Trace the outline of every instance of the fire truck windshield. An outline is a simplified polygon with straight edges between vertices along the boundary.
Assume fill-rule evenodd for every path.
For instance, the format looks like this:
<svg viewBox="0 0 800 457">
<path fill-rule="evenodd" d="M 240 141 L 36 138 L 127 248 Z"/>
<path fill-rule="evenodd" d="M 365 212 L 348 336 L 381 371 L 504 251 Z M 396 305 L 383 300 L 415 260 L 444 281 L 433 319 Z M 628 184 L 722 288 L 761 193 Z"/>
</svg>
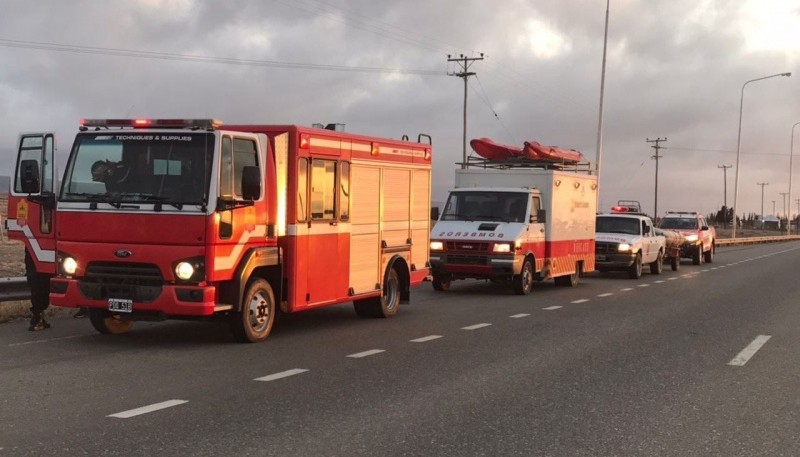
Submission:
<svg viewBox="0 0 800 457">
<path fill-rule="evenodd" d="M 442 221 L 474 221 L 478 220 L 489 221 L 522 222 L 527 220 L 527 204 L 529 196 L 527 193 L 515 192 L 480 191 L 466 191 L 462 192 L 451 192 L 441 217 Z"/>
<path fill-rule="evenodd" d="M 214 149 L 214 134 L 206 132 L 177 132 L 168 134 L 136 131 L 85 133 L 78 136 L 67 166 L 60 196 L 61 201 L 86 201 L 99 202 L 106 201 L 116 204 L 124 202 L 139 203 L 165 203 L 179 208 L 183 205 L 206 205 L 208 200 L 209 179 Z"/>
</svg>

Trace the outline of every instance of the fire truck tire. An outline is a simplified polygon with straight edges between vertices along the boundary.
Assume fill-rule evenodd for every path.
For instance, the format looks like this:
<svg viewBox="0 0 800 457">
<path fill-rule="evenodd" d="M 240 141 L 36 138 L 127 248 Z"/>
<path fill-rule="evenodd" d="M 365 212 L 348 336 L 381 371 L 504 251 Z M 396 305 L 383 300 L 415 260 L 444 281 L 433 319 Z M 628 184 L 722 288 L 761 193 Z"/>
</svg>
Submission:
<svg viewBox="0 0 800 457">
<path fill-rule="evenodd" d="M 579 261 L 577 264 L 576 262 L 575 272 L 569 275 L 562 276 L 554 278 L 554 281 L 557 286 L 566 287 L 576 287 L 579 282 L 582 270 L 582 265 Z"/>
<path fill-rule="evenodd" d="M 672 271 L 677 271 L 679 270 L 680 262 L 680 255 L 678 255 L 671 258 L 671 267 Z"/>
<path fill-rule="evenodd" d="M 243 299 L 241 311 L 231 314 L 231 329 L 236 340 L 246 343 L 254 343 L 263 341 L 269 336 L 276 317 L 276 307 L 272 288 L 266 280 L 259 278 L 254 278 L 249 281 Z"/>
<path fill-rule="evenodd" d="M 713 261 L 715 246 L 712 244 L 711 248 L 706 252 L 704 254 L 704 259 L 705 263 L 713 263 Z"/>
<path fill-rule="evenodd" d="M 530 258 L 526 258 L 523 264 L 519 275 L 515 275 L 512 280 L 514 291 L 517 295 L 527 295 L 531 293 L 533 285 L 534 273 L 533 265 Z"/>
<path fill-rule="evenodd" d="M 131 319 L 115 315 L 111 315 L 107 310 L 94 308 L 89 308 L 89 319 L 92 325 L 99 333 L 116 335 L 128 333 L 133 326 L 133 322 Z"/>
<path fill-rule="evenodd" d="M 697 245 L 692 257 L 693 265 L 701 265 L 703 260 L 703 249 L 702 245 Z"/>
<path fill-rule="evenodd" d="M 445 291 L 449 290 L 451 283 L 451 278 L 448 276 L 433 275 L 432 285 L 434 290 L 439 291 Z"/>
<path fill-rule="evenodd" d="M 381 296 L 354 301 L 354 308 L 356 313 L 359 317 L 372 318 L 388 318 L 396 315 L 400 306 L 400 281 L 398 273 L 394 268 L 390 268 L 386 275 Z"/>
<path fill-rule="evenodd" d="M 651 274 L 655 274 L 658 275 L 662 273 L 663 269 L 663 254 L 660 250 L 655 261 L 650 264 L 650 270 Z"/>
<path fill-rule="evenodd" d="M 639 279 L 642 274 L 642 259 L 641 252 L 638 252 L 636 258 L 628 270 L 630 280 L 631 279 Z"/>
</svg>

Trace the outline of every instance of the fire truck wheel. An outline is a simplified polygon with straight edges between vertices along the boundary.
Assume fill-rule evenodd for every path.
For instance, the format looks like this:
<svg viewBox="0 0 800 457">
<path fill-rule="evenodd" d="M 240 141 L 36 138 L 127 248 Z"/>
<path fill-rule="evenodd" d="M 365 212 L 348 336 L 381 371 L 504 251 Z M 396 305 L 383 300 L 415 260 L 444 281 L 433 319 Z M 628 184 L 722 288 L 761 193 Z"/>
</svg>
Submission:
<svg viewBox="0 0 800 457">
<path fill-rule="evenodd" d="M 639 279 L 642 274 L 642 261 L 641 252 L 638 252 L 634 263 L 630 266 L 628 271 L 630 279 Z"/>
<path fill-rule="evenodd" d="M 231 329 L 236 339 L 241 342 L 250 343 L 260 342 L 267 338 L 273 326 L 276 315 L 276 307 L 272 288 L 266 280 L 259 278 L 254 278 L 249 281 L 246 291 L 243 297 L 242 308 L 240 312 L 231 313 Z"/>
<path fill-rule="evenodd" d="M 446 291 L 450 288 L 451 280 L 449 276 L 444 276 L 434 275 L 433 278 L 432 283 L 434 290 L 439 291 Z"/>
<path fill-rule="evenodd" d="M 532 291 L 534 275 L 533 267 L 530 259 L 529 258 L 524 261 L 521 271 L 519 275 L 514 276 L 513 281 L 514 292 L 518 295 L 528 295 Z"/>
<path fill-rule="evenodd" d="M 387 273 L 384 283 L 382 295 L 381 296 L 354 301 L 354 308 L 358 317 L 387 318 L 396 315 L 400 306 L 400 282 L 398 272 L 392 267 Z"/>
<path fill-rule="evenodd" d="M 115 315 L 111 315 L 107 310 L 94 308 L 89 308 L 89 318 L 92 325 L 99 333 L 116 335 L 128 333 L 133 325 L 133 321 L 131 319 Z"/>
</svg>

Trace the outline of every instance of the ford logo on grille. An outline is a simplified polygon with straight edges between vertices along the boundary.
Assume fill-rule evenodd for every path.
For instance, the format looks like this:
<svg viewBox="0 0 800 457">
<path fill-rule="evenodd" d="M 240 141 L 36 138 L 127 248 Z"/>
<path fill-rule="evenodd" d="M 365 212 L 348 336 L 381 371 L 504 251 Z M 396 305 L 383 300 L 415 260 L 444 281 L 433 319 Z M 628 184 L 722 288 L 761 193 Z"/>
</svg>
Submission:
<svg viewBox="0 0 800 457">
<path fill-rule="evenodd" d="M 114 256 L 121 258 L 127 258 L 131 256 L 132 256 L 132 252 L 128 250 L 119 249 L 114 252 Z"/>
</svg>

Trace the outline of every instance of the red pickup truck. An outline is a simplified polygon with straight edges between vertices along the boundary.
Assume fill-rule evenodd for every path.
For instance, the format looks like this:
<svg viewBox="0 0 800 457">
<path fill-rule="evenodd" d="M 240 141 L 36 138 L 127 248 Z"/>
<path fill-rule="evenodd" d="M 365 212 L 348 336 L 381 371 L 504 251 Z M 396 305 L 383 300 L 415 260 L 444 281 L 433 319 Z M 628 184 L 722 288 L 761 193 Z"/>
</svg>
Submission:
<svg viewBox="0 0 800 457">
<path fill-rule="evenodd" d="M 680 233 L 684 239 L 680 248 L 680 256 L 692 259 L 694 265 L 699 265 L 704 262 L 711 263 L 716 249 L 716 233 L 714 227 L 709 226 L 704 216 L 696 212 L 673 212 L 669 211 L 660 221 L 658 227 L 664 229 L 672 230 Z"/>
</svg>

